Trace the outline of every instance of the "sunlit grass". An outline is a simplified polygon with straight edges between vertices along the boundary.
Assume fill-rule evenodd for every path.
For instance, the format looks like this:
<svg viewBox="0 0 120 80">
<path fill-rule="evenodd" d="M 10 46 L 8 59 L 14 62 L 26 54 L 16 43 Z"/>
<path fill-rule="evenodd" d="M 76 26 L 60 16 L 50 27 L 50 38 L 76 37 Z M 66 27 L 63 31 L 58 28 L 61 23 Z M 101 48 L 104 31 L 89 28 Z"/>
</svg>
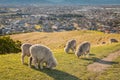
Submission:
<svg viewBox="0 0 120 80">
<path fill-rule="evenodd" d="M 119 40 L 120 40 L 120 36 L 117 34 L 104 34 L 100 32 L 90 31 L 72 31 L 70 32 L 62 32 L 56 33 L 58 32 L 52 33 L 30 33 L 24 34 L 12 35 L 10 36 L 14 39 L 20 40 L 24 43 L 25 42 L 36 43 L 40 43 L 46 45 L 51 48 L 51 49 L 55 56 L 58 62 L 58 64 L 55 70 L 50 70 L 46 69 L 42 70 L 37 70 L 34 68 L 29 68 L 28 65 L 28 58 L 26 57 L 25 59 L 26 65 L 22 65 L 21 60 L 21 53 L 15 54 L 10 54 L 0 55 L 0 79 L 3 80 L 109 80 L 119 80 L 120 76 L 120 74 L 115 73 L 118 71 L 119 71 L 120 61 L 120 56 L 119 58 L 115 60 L 119 64 L 114 64 L 110 69 L 106 71 L 102 74 L 90 72 L 87 71 L 87 65 L 91 64 L 91 63 L 95 62 L 96 59 L 100 59 L 103 58 L 111 53 L 117 51 L 119 48 L 120 50 L 120 43 L 116 43 L 110 44 L 109 41 L 110 38 L 115 38 Z M 89 58 L 77 58 L 74 53 L 68 54 L 67 55 L 64 51 L 64 46 L 67 40 L 71 39 L 72 38 L 73 38 L 77 40 L 77 44 L 81 43 L 83 41 L 89 41 L 92 43 L 91 47 L 92 47 L 91 49 Z M 104 40 L 108 43 L 106 44 L 97 44 L 97 40 L 101 37 L 103 37 L 103 41 Z M 102 41 L 98 42 L 101 43 Z M 119 69 L 116 69 L 117 68 Z"/>
<path fill-rule="evenodd" d="M 62 50 L 64 49 L 59 49 L 53 50 L 53 52 L 58 61 L 58 65 L 55 70 L 50 70 L 46 69 L 42 70 L 37 70 L 33 68 L 30 68 L 27 66 L 28 60 L 27 56 L 25 59 L 26 65 L 22 65 L 20 60 L 21 58 L 21 53 L 17 54 L 12 54 L 0 55 L 0 67 L 1 65 L 0 72 L 0 79 L 5 80 L 23 80 L 54 80 L 77 80 L 82 79 L 82 80 L 91 78 L 92 80 L 97 75 L 99 74 L 89 73 L 87 72 L 86 68 L 89 64 L 94 62 L 94 59 L 92 57 L 102 58 L 104 54 L 105 55 L 107 56 L 109 52 L 113 52 L 117 50 L 120 48 L 120 44 L 112 44 L 107 47 L 107 45 L 101 47 L 92 47 L 91 51 L 91 54 L 94 54 L 89 56 L 91 57 L 87 59 L 89 60 L 86 60 L 82 58 L 78 59 L 75 55 L 76 54 L 67 54 Z M 106 49 L 111 49 L 110 51 Z M 95 51 L 93 50 L 96 49 Z M 115 47 L 116 46 L 118 47 Z M 115 49 L 112 49 L 113 48 Z M 104 76 L 103 77 L 104 79 Z"/>
</svg>

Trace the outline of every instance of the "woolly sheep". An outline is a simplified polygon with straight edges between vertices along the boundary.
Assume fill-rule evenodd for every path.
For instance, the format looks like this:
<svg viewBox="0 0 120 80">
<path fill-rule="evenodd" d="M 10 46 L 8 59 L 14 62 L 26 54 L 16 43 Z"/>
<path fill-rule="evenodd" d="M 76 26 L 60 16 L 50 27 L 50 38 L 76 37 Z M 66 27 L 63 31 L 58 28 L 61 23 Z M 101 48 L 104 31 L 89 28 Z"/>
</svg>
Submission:
<svg viewBox="0 0 120 80">
<path fill-rule="evenodd" d="M 74 53 L 76 49 L 76 40 L 72 39 L 73 40 L 70 40 L 67 42 L 65 47 L 64 50 L 67 54 L 68 52 L 69 54 L 70 48 Z"/>
<path fill-rule="evenodd" d="M 90 50 L 90 43 L 88 42 L 85 42 L 81 43 L 78 47 L 77 52 L 76 50 L 75 54 L 79 59 L 79 56 L 89 54 Z"/>
<path fill-rule="evenodd" d="M 118 40 L 113 38 L 109 40 L 111 41 L 109 42 L 114 43 L 118 43 Z"/>
<path fill-rule="evenodd" d="M 29 49 L 32 45 L 33 44 L 25 43 L 21 45 L 22 54 L 21 57 L 22 64 L 24 64 L 24 57 L 26 56 L 30 57 L 30 54 Z"/>
<path fill-rule="evenodd" d="M 43 45 L 36 44 L 30 47 L 30 52 L 31 56 L 29 60 L 29 64 L 30 68 L 31 66 L 32 61 L 36 69 L 38 69 L 40 65 L 40 70 L 41 69 L 43 69 L 43 64 L 45 63 L 47 68 L 50 68 L 51 69 L 57 66 L 57 62 L 56 59 L 50 49 Z"/>
</svg>

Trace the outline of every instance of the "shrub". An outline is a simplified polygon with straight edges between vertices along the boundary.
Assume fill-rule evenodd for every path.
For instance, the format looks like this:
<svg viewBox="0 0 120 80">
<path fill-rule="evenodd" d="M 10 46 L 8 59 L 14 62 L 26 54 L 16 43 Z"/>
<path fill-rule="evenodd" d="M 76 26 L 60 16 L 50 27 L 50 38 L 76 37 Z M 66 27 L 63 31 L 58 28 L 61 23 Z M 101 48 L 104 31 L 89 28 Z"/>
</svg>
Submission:
<svg viewBox="0 0 120 80">
<path fill-rule="evenodd" d="M 21 51 L 20 46 L 21 46 L 21 42 L 17 40 L 17 41 L 12 40 L 8 35 L 7 37 L 3 36 L 5 37 L 0 37 L 0 54 L 11 53 L 17 53 Z"/>
</svg>

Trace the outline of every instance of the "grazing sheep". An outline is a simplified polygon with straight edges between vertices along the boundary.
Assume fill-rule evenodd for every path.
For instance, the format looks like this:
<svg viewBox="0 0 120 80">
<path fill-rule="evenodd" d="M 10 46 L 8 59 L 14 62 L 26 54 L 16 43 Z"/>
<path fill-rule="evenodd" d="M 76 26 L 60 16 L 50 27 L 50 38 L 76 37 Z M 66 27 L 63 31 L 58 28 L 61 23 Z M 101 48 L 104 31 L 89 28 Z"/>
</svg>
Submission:
<svg viewBox="0 0 120 80">
<path fill-rule="evenodd" d="M 79 56 L 84 55 L 85 55 L 89 54 L 90 50 L 90 43 L 88 42 L 85 42 L 81 43 L 78 47 L 77 52 L 76 50 L 75 54 L 79 59 Z"/>
<path fill-rule="evenodd" d="M 106 42 L 102 42 L 102 44 L 106 44 Z"/>
<path fill-rule="evenodd" d="M 109 40 L 111 41 L 109 42 L 114 43 L 118 43 L 118 40 L 113 38 Z"/>
<path fill-rule="evenodd" d="M 72 39 L 73 40 L 69 40 L 66 45 L 64 49 L 64 50 L 67 54 L 68 52 L 69 54 L 70 48 L 74 53 L 76 49 L 76 40 Z"/>
<path fill-rule="evenodd" d="M 24 64 L 24 57 L 26 56 L 30 57 L 30 54 L 29 49 L 32 45 L 28 43 L 25 43 L 21 45 L 22 54 L 21 57 L 22 64 Z"/>
<path fill-rule="evenodd" d="M 42 68 L 43 70 L 43 64 L 45 63 L 47 68 L 53 69 L 52 68 L 57 66 L 57 62 L 53 54 L 50 50 L 50 49 L 45 46 L 37 44 L 34 45 L 30 47 L 30 52 L 31 56 L 29 61 L 29 65 L 31 68 L 31 63 L 33 60 L 33 63 L 36 69 L 37 68 L 38 69 L 40 65 L 41 70 Z"/>
</svg>

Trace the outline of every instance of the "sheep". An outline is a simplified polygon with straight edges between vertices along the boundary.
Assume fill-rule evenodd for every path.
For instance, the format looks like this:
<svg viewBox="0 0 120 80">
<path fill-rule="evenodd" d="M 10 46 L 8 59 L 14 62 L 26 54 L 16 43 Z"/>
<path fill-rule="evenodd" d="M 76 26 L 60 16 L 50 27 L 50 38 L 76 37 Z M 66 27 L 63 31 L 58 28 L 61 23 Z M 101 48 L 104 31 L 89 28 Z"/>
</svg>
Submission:
<svg viewBox="0 0 120 80">
<path fill-rule="evenodd" d="M 113 38 L 109 40 L 111 41 L 109 42 L 114 43 L 118 43 L 118 40 Z"/>
<path fill-rule="evenodd" d="M 43 69 L 43 64 L 46 64 L 46 67 L 50 69 L 52 69 L 57 66 L 57 61 L 53 54 L 49 48 L 43 45 L 38 44 L 34 44 L 36 45 L 32 45 L 30 48 L 30 52 L 31 56 L 29 59 L 29 65 L 31 68 L 31 64 L 33 61 L 33 65 L 34 65 L 36 69 L 39 69 L 40 66 L 40 69 Z"/>
<path fill-rule="evenodd" d="M 26 56 L 30 57 L 30 54 L 29 49 L 32 45 L 33 44 L 25 43 L 21 45 L 22 54 L 21 55 L 21 60 L 23 65 L 24 63 L 24 57 Z"/>
<path fill-rule="evenodd" d="M 102 44 L 106 44 L 107 43 L 103 41 Z"/>
<path fill-rule="evenodd" d="M 79 59 L 79 56 L 83 55 L 87 55 L 88 54 L 89 56 L 90 48 L 90 43 L 88 42 L 85 42 L 81 43 L 78 47 L 77 52 L 76 50 L 75 54 Z"/>
<path fill-rule="evenodd" d="M 67 42 L 65 47 L 64 50 L 66 53 L 69 53 L 70 48 L 74 53 L 76 49 L 76 40 L 72 39 L 73 40 L 70 40 Z"/>
</svg>

